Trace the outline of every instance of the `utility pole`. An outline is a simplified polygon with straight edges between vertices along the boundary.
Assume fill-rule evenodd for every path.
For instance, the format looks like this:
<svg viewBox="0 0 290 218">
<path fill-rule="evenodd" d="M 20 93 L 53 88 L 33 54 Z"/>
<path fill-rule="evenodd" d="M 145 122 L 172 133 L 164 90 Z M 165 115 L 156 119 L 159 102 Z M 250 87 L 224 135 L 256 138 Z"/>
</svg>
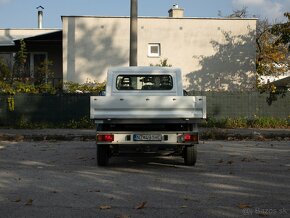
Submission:
<svg viewBox="0 0 290 218">
<path fill-rule="evenodd" d="M 138 38 L 138 0 L 131 0 L 131 4 L 130 23 L 130 56 L 129 65 L 132 66 L 137 66 L 137 54 Z"/>
</svg>

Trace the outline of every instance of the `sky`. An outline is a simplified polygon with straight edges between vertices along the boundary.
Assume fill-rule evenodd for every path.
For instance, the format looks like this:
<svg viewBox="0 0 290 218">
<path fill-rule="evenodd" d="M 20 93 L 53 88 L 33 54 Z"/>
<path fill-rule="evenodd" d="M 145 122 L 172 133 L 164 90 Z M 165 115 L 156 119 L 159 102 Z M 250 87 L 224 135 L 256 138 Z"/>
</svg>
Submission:
<svg viewBox="0 0 290 218">
<path fill-rule="evenodd" d="M 0 28 L 37 28 L 37 11 L 36 7 L 42 5 L 44 8 L 43 28 L 62 28 L 61 16 L 83 15 L 102 16 L 130 16 L 130 0 L 0 0 Z M 250 15 L 255 15 L 261 18 L 266 18 L 271 22 L 276 22 L 283 21 L 283 12 L 290 12 L 290 0 L 138 0 L 138 16 L 168 16 L 168 10 L 176 3 L 185 10 L 185 16 L 190 17 L 218 17 L 218 11 L 221 11 L 222 15 L 228 15 L 232 13 L 232 11 L 246 7 Z"/>
</svg>

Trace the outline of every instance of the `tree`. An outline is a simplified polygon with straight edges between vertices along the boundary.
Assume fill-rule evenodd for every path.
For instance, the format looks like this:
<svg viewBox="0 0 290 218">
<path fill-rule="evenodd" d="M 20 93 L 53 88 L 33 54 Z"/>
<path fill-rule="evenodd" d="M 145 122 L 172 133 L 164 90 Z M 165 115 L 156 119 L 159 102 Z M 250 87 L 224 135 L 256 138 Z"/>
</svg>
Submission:
<svg viewBox="0 0 290 218">
<path fill-rule="evenodd" d="M 0 82 L 2 81 L 6 81 L 10 79 L 11 75 L 11 72 L 6 62 L 1 58 L 0 59 Z"/>
<path fill-rule="evenodd" d="M 161 59 L 159 64 L 155 64 L 154 66 L 154 64 L 150 64 L 150 66 L 166 67 L 172 67 L 172 65 L 168 63 L 168 59 L 166 57 L 165 59 Z"/>
<path fill-rule="evenodd" d="M 285 23 L 281 23 L 273 25 L 271 31 L 273 35 L 277 36 L 277 39 L 276 44 L 281 43 L 285 45 L 288 45 L 288 51 L 290 51 L 290 12 L 286 12 L 285 14 L 284 12 L 284 16 L 288 19 Z"/>
<path fill-rule="evenodd" d="M 262 90 L 268 90 L 272 92 L 275 92 L 277 88 L 272 84 L 261 84 L 261 81 L 258 79 L 262 76 L 271 76 L 276 77 L 281 75 L 289 70 L 290 62 L 289 58 L 290 44 L 290 14 L 285 12 L 285 16 L 289 19 L 284 23 L 280 23 L 272 25 L 265 19 L 258 22 L 257 31 L 256 41 L 257 47 L 257 51 L 256 66 L 258 78 L 257 83 L 257 87 Z"/>
<path fill-rule="evenodd" d="M 240 9 L 233 10 L 233 13 L 227 16 L 223 16 L 221 11 L 219 9 L 218 13 L 218 16 L 222 17 L 233 18 L 244 18 L 248 17 L 248 11 L 247 7 L 244 7 Z"/>
<path fill-rule="evenodd" d="M 290 47 L 290 13 L 286 12 L 284 15 L 287 19 L 285 23 L 281 23 L 271 24 L 266 18 L 258 20 L 257 24 L 256 37 L 256 60 L 257 82 L 257 88 L 263 91 L 267 91 L 276 92 L 277 87 L 272 84 L 263 84 L 261 80 L 261 76 L 270 76 L 277 77 L 286 72 L 289 71 L 290 63 L 289 57 Z M 223 17 L 234 18 L 245 18 L 249 16 L 246 6 L 241 9 L 234 10 L 232 14 Z M 219 16 L 222 16 L 222 12 L 218 11 Z"/>
<path fill-rule="evenodd" d="M 14 58 L 14 64 L 13 73 L 13 77 L 19 77 L 24 76 L 25 72 L 25 67 L 27 59 L 27 53 L 26 44 L 22 38 L 20 41 L 20 48 L 18 52 L 16 54 Z"/>
<path fill-rule="evenodd" d="M 36 69 L 34 77 L 34 83 L 37 85 L 44 84 L 48 83 L 48 80 L 52 78 L 53 78 L 54 74 L 52 70 L 51 69 L 52 64 L 53 66 L 53 62 L 49 60 L 46 59 L 37 66 Z"/>
</svg>

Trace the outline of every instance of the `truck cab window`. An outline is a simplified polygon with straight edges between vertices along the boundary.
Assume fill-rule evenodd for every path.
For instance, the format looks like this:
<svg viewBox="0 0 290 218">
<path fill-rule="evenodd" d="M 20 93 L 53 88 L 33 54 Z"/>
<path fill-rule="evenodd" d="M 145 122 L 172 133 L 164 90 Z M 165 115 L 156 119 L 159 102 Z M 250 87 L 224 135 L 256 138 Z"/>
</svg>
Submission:
<svg viewBox="0 0 290 218">
<path fill-rule="evenodd" d="M 118 75 L 117 78 L 116 83 L 116 88 L 119 90 L 171 90 L 173 87 L 173 81 L 172 76 L 168 75 Z"/>
</svg>

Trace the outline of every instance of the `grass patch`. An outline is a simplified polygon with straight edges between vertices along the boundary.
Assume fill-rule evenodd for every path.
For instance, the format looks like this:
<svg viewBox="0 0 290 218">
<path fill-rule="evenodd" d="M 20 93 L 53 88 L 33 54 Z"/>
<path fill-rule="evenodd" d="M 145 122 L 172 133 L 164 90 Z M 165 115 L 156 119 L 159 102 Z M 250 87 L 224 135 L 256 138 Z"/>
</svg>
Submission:
<svg viewBox="0 0 290 218">
<path fill-rule="evenodd" d="M 285 119 L 269 117 L 258 117 L 250 119 L 251 118 L 227 118 L 217 119 L 209 117 L 202 125 L 201 123 L 201 127 L 210 128 L 290 128 L 290 119 Z"/>
<path fill-rule="evenodd" d="M 285 119 L 269 117 L 257 117 L 252 119 L 244 118 L 227 118 L 217 119 L 209 117 L 206 121 L 201 124 L 200 123 L 200 127 L 209 128 L 225 128 L 229 129 L 240 128 L 280 128 L 284 129 L 286 128 L 290 128 L 290 119 Z M 70 120 L 66 122 L 57 123 L 49 122 L 32 122 L 28 120 L 21 116 L 17 121 L 12 124 L 8 126 L 2 126 L 2 128 L 7 128 L 30 129 L 42 129 L 49 128 L 72 129 L 94 129 L 95 125 L 94 121 L 87 116 L 83 117 L 78 120 Z"/>
<path fill-rule="evenodd" d="M 54 129 L 52 128 L 69 129 L 91 129 L 95 128 L 95 122 L 88 117 L 86 116 L 78 120 L 70 120 L 66 122 L 57 123 L 49 122 L 32 122 L 22 117 L 12 125 L 10 126 L 4 126 L 7 128 L 26 129 L 45 129 L 49 128 Z"/>
</svg>

